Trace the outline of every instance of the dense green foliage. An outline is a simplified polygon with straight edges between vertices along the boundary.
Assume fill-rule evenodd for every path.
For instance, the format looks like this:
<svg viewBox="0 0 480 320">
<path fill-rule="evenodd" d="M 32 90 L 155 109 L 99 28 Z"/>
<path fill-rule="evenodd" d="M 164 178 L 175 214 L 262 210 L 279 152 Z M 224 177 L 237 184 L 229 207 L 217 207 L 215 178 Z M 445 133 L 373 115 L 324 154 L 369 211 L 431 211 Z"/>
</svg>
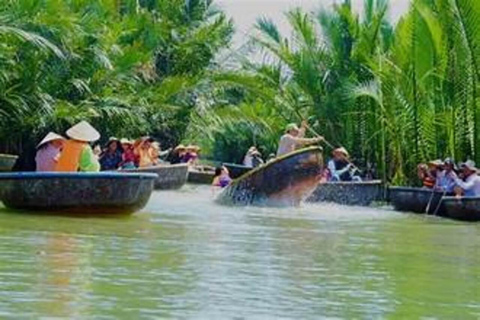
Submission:
<svg viewBox="0 0 480 320">
<path fill-rule="evenodd" d="M 196 92 L 202 85 L 218 51 L 228 46 L 233 30 L 232 23 L 207 0 L 121 0 L 7 0 L 0 3 L 0 136 L 4 151 L 20 152 L 24 145 L 36 141 L 49 130 L 61 131 L 80 119 L 88 119 L 101 131 L 104 139 L 111 135 L 134 137 L 143 134 L 155 134 L 164 142 L 173 144 L 180 140 L 188 124 L 190 113 L 196 102 Z"/>
<path fill-rule="evenodd" d="M 215 132 L 229 132 L 244 119 L 260 131 L 279 135 L 284 124 L 293 120 L 308 119 L 313 128 L 334 144 L 344 146 L 351 151 L 355 160 L 361 164 L 376 163 L 379 169 L 379 175 L 397 183 L 403 183 L 415 176 L 415 167 L 418 162 L 441 157 L 452 156 L 458 161 L 473 158 L 480 163 L 480 110 L 478 105 L 480 42 L 480 2 L 475 0 L 447 0 L 443 1 L 413 0 L 409 11 L 394 27 L 388 21 L 388 0 L 364 0 L 364 14 L 354 12 L 350 1 L 346 0 L 331 11 L 321 11 L 315 14 L 304 13 L 299 8 L 286 14 L 294 33 L 288 38 L 282 36 L 274 23 L 267 19 L 258 20 L 257 27 L 258 35 L 252 40 L 266 55 L 261 63 L 243 61 L 243 72 L 224 76 L 221 83 L 244 91 L 241 103 L 212 107 L 210 117 L 221 115 L 227 120 L 222 127 L 214 126 Z M 254 107 L 256 114 L 249 112 Z"/>
<path fill-rule="evenodd" d="M 396 183 L 406 182 L 414 176 L 416 163 L 430 159 L 451 156 L 458 161 L 472 158 L 480 162 L 479 58 L 480 54 L 480 2 L 473 0 L 412 0 L 410 9 L 394 27 L 388 20 L 388 0 L 364 0 L 364 13 L 353 12 L 351 1 L 345 0 L 331 9 L 309 14 L 297 8 L 286 14 L 293 30 L 290 36 L 281 35 L 276 24 L 265 18 L 259 18 L 251 44 L 258 52 L 252 55 L 239 54 L 226 60 L 216 58 L 228 48 L 233 30 L 232 23 L 207 0 L 7 0 L 0 4 L 0 136 L 3 151 L 16 152 L 50 130 L 62 131 L 76 120 L 87 118 L 102 131 L 103 137 L 153 134 L 169 146 L 182 140 L 200 142 L 206 154 L 223 161 L 239 161 L 250 145 L 256 144 L 266 155 L 275 151 L 278 138 L 286 123 L 308 119 L 312 128 L 333 144 L 346 146 L 360 166 L 375 162 L 380 176 Z"/>
</svg>

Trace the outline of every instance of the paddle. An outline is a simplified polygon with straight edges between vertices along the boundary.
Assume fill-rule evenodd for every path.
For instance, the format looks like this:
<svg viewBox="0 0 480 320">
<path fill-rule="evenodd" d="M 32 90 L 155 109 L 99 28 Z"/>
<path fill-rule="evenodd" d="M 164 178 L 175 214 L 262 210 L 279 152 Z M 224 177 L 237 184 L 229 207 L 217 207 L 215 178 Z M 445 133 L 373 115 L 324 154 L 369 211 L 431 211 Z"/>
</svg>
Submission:
<svg viewBox="0 0 480 320">
<path fill-rule="evenodd" d="M 335 149 L 335 147 L 328 141 L 322 136 L 320 135 L 313 129 L 307 124 L 306 123 L 306 128 L 315 136 L 318 138 L 322 138 L 322 140 L 326 145 L 332 149 Z M 351 165 L 353 169 L 359 172 L 361 172 L 360 169 L 347 158 L 344 159 Z"/>
<path fill-rule="evenodd" d="M 443 198 L 446 196 L 447 192 L 446 190 L 445 190 L 442 195 L 442 196 L 439 201 L 433 215 L 436 216 L 441 205 Z"/>
<path fill-rule="evenodd" d="M 433 188 L 431 194 L 429 201 L 426 208 L 425 212 L 428 216 L 429 213 L 431 204 L 435 194 L 435 188 Z"/>
</svg>

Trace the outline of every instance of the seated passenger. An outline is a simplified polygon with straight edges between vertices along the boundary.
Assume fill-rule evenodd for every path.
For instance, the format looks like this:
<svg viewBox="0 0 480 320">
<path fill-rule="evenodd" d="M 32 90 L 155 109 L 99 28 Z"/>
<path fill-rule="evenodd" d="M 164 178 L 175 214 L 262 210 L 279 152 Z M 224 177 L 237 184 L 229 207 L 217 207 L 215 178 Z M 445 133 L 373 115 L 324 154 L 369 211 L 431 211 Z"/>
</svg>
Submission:
<svg viewBox="0 0 480 320">
<path fill-rule="evenodd" d="M 223 166 L 222 167 L 218 167 L 215 169 L 215 173 L 214 178 L 211 186 L 224 188 L 226 187 L 230 184 L 232 180 L 230 176 L 229 177 L 229 172 L 227 168 Z"/>
<path fill-rule="evenodd" d="M 464 163 L 459 167 L 462 172 L 465 180 L 461 180 L 453 171 L 449 173 L 450 178 L 454 180 L 457 186 L 461 188 L 464 196 L 471 197 L 476 197 L 480 196 L 480 178 L 477 173 L 478 170 L 475 166 L 475 162 L 469 160 Z"/>
<path fill-rule="evenodd" d="M 198 157 L 198 151 L 201 149 L 197 146 L 193 145 L 190 145 L 186 147 L 186 152 L 182 160 L 183 163 L 186 163 L 194 165 L 197 163 Z"/>
<path fill-rule="evenodd" d="M 177 164 L 181 163 L 185 155 L 186 151 L 186 149 L 184 145 L 180 144 L 172 151 L 167 159 L 171 164 Z"/>
<path fill-rule="evenodd" d="M 351 181 L 355 180 L 356 181 L 361 180 L 360 177 L 355 176 L 353 170 L 355 170 L 355 166 L 347 159 L 349 155 L 346 149 L 344 147 L 335 149 L 332 153 L 333 157 L 328 163 L 328 167 L 331 177 L 331 181 Z"/>
<path fill-rule="evenodd" d="M 35 160 L 36 162 L 36 171 L 43 172 L 54 171 L 60 155 L 63 145 L 65 138 L 55 133 L 51 132 L 37 145 L 37 151 Z"/>
<path fill-rule="evenodd" d="M 435 185 L 435 189 L 439 191 L 442 191 L 449 194 L 453 194 L 455 186 L 456 186 L 455 180 L 451 177 L 450 173 L 452 172 L 455 173 L 455 165 L 454 161 L 450 158 L 448 158 L 444 160 L 442 171 L 438 171 L 437 173 L 437 177 Z"/>
<path fill-rule="evenodd" d="M 123 151 L 121 164 L 120 162 L 119 167 L 122 169 L 130 170 L 128 169 L 135 169 L 136 167 L 135 162 L 136 164 L 136 157 L 133 148 L 133 142 L 129 140 L 124 138 L 120 141 Z"/>
<path fill-rule="evenodd" d="M 418 165 L 417 170 L 417 174 L 420 180 L 422 181 L 423 187 L 431 189 L 435 188 L 438 174 L 441 170 L 441 167 L 443 164 L 441 160 L 433 160 L 435 161 L 430 161 L 427 165 L 423 164 Z"/>
<path fill-rule="evenodd" d="M 122 157 L 123 151 L 120 145 L 120 141 L 115 138 L 110 138 L 103 153 L 99 156 L 99 161 L 101 165 L 101 170 L 106 171 L 117 170 L 120 166 L 121 161 L 122 163 Z"/>
<path fill-rule="evenodd" d="M 159 162 L 155 157 L 154 152 L 152 148 L 153 139 L 149 137 L 143 137 L 136 142 L 134 146 L 134 152 L 138 159 L 138 167 L 142 168 L 149 167 L 153 166 Z"/>
<path fill-rule="evenodd" d="M 88 142 L 94 142 L 100 138 L 100 134 L 87 121 L 82 121 L 69 129 L 66 133 L 70 140 L 65 141 L 62 151 L 54 171 L 65 172 L 75 172 L 79 171 L 88 172 L 98 172 L 100 169 L 100 165 L 97 158 Z"/>
<path fill-rule="evenodd" d="M 259 151 L 257 150 L 256 150 L 252 153 L 251 158 L 251 163 L 253 168 L 259 167 L 260 165 L 264 164 L 264 162 Z"/>
<path fill-rule="evenodd" d="M 247 167 L 253 167 L 252 161 L 253 157 L 253 153 L 257 151 L 257 149 L 255 146 L 251 146 L 245 155 L 243 162 L 243 165 Z"/>
</svg>

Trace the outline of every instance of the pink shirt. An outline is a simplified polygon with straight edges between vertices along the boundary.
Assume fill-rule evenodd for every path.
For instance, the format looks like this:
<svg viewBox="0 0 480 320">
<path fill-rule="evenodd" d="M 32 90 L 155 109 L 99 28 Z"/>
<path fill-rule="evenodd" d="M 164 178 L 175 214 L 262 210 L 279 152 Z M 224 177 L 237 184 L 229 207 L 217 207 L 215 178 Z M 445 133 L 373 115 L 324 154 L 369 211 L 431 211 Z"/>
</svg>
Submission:
<svg viewBox="0 0 480 320">
<path fill-rule="evenodd" d="M 48 172 L 55 171 L 56 161 L 61 150 L 55 147 L 51 144 L 48 145 L 38 150 L 35 158 L 36 164 L 36 171 Z"/>
</svg>

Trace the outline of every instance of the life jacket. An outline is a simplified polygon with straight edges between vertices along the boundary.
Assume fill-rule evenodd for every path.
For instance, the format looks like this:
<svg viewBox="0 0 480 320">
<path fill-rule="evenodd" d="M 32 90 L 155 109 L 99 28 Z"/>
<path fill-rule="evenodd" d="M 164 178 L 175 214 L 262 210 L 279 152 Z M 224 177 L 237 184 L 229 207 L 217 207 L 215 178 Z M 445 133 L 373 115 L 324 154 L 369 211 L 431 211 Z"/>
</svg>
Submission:
<svg viewBox="0 0 480 320">
<path fill-rule="evenodd" d="M 433 178 L 429 176 L 426 176 L 423 180 L 423 186 L 430 189 L 434 188 L 434 187 L 436 183 L 436 179 Z"/>
<path fill-rule="evenodd" d="M 64 144 L 63 149 L 61 153 L 55 168 L 55 171 L 60 172 L 77 172 L 79 167 L 80 156 L 83 150 L 87 143 L 74 140 L 67 140 Z"/>
</svg>

